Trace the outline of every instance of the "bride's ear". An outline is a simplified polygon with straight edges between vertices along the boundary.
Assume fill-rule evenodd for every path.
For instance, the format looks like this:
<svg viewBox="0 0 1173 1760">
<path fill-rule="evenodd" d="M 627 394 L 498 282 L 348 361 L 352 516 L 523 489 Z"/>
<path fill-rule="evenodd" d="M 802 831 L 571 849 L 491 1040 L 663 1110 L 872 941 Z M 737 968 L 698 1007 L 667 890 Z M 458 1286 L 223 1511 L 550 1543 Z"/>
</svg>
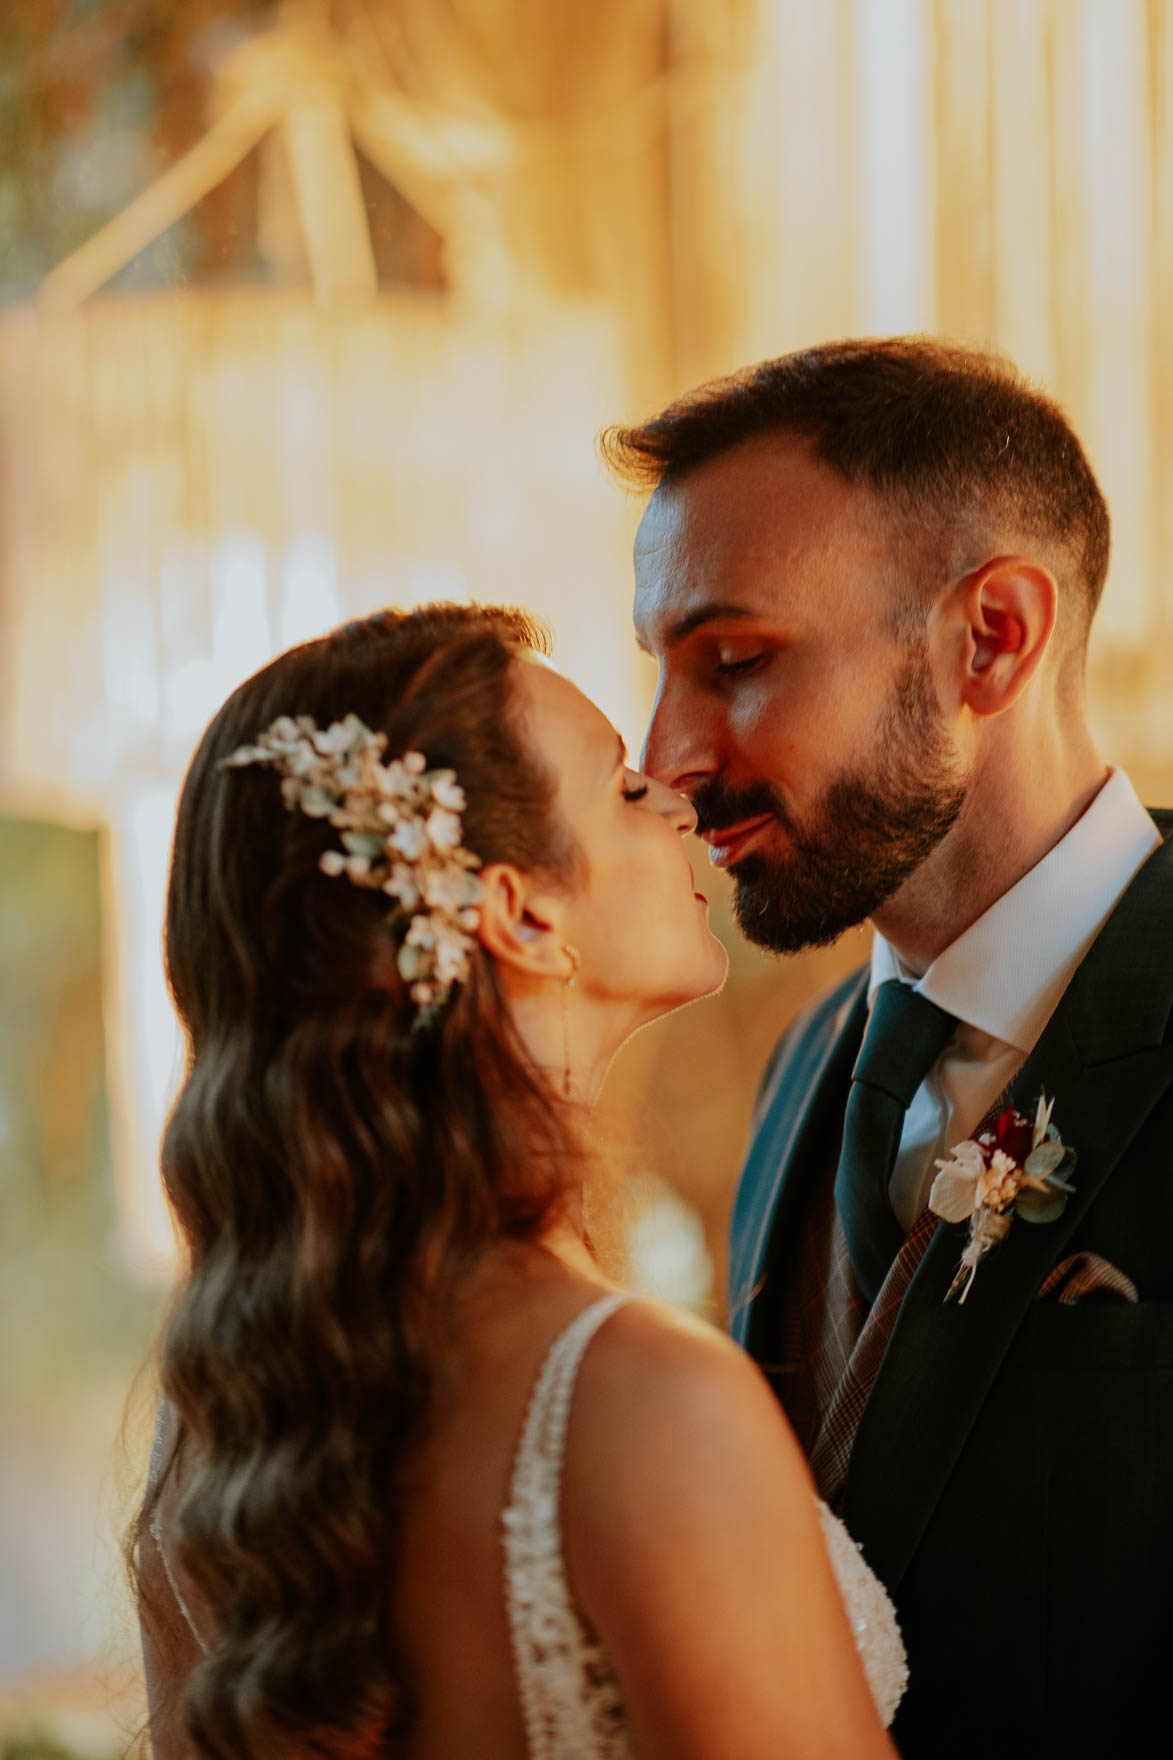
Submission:
<svg viewBox="0 0 1173 1760">
<path fill-rule="evenodd" d="M 479 876 L 485 891 L 479 907 L 480 917 L 478 938 L 500 967 L 533 978 L 545 979 L 565 976 L 566 958 L 561 906 L 556 896 L 537 889 L 520 871 L 506 864 L 493 864 L 482 870 Z"/>
</svg>

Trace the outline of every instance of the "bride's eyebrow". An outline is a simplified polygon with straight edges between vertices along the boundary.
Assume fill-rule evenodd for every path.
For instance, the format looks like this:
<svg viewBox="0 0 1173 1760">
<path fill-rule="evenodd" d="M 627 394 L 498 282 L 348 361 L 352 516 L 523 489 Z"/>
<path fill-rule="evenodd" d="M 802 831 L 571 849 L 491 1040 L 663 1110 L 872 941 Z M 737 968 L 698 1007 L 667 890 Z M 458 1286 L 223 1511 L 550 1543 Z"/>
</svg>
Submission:
<svg viewBox="0 0 1173 1760">
<path fill-rule="evenodd" d="M 617 770 L 624 767 L 627 761 L 627 750 L 625 742 L 621 734 L 616 733 L 616 759 L 612 769 L 612 775 Z"/>
</svg>

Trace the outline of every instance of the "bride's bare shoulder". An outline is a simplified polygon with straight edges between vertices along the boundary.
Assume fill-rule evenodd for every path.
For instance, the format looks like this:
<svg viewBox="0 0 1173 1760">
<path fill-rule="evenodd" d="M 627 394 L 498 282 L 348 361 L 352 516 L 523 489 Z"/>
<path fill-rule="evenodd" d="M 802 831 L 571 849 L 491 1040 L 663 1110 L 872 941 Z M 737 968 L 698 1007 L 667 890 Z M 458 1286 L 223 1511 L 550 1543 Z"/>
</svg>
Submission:
<svg viewBox="0 0 1173 1760">
<path fill-rule="evenodd" d="M 624 1304 L 602 1327 L 584 1359 L 574 1397 L 568 1443 L 568 1481 L 584 1488 L 596 1507 L 613 1496 L 631 1502 L 632 1491 L 657 1478 L 660 1495 L 671 1495 L 677 1484 L 689 1500 L 699 1491 L 716 1493 L 736 1481 L 744 1491 L 758 1472 L 770 1484 L 773 1500 L 792 1486 L 797 1496 L 810 1494 L 806 1469 L 789 1428 L 761 1371 L 739 1347 L 708 1323 L 659 1301 L 639 1297 Z M 691 1464 L 686 1481 L 676 1468 L 685 1455 Z"/>
<path fill-rule="evenodd" d="M 586 1354 L 572 1404 L 564 1468 L 563 1540 L 571 1591 L 616 1667 L 641 1754 L 696 1760 L 721 1752 L 751 1759 L 786 1752 L 890 1756 L 860 1673 L 847 1620 L 823 1541 L 813 1488 L 799 1447 L 767 1383 L 749 1357 L 714 1329 L 657 1303 L 630 1301 L 606 1321 Z"/>
<path fill-rule="evenodd" d="M 628 1298 L 601 1331 L 583 1363 L 582 1396 L 584 1404 L 597 1397 L 615 1397 L 627 1390 L 641 1402 L 648 1395 L 660 1402 L 723 1400 L 765 1402 L 767 1409 L 778 1409 L 760 1372 L 747 1354 L 716 1326 L 680 1308 L 649 1296 Z"/>
</svg>

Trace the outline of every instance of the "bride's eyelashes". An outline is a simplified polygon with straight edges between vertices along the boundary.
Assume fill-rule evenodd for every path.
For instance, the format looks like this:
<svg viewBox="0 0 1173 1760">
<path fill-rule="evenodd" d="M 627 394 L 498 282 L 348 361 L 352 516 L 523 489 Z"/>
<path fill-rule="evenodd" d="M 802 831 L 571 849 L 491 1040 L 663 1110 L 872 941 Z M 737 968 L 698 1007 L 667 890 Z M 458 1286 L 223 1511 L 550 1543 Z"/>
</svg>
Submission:
<svg viewBox="0 0 1173 1760">
<path fill-rule="evenodd" d="M 634 786 L 624 783 L 622 790 L 622 798 L 628 802 L 637 802 L 645 798 L 649 792 L 647 783 Z"/>
</svg>

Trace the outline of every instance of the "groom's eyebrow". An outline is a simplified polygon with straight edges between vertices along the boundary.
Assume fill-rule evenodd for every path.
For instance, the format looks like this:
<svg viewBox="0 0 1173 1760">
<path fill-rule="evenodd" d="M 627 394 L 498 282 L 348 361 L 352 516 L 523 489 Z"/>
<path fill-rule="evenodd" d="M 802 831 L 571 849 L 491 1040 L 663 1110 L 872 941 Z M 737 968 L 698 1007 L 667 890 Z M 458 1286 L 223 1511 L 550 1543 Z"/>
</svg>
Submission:
<svg viewBox="0 0 1173 1760">
<path fill-rule="evenodd" d="M 706 623 L 717 621 L 751 620 L 760 614 L 745 606 L 735 603 L 710 601 L 703 604 L 674 622 L 666 632 L 665 647 L 670 648 L 677 645 Z M 645 652 L 650 652 L 646 644 L 637 638 L 637 645 Z"/>
</svg>

